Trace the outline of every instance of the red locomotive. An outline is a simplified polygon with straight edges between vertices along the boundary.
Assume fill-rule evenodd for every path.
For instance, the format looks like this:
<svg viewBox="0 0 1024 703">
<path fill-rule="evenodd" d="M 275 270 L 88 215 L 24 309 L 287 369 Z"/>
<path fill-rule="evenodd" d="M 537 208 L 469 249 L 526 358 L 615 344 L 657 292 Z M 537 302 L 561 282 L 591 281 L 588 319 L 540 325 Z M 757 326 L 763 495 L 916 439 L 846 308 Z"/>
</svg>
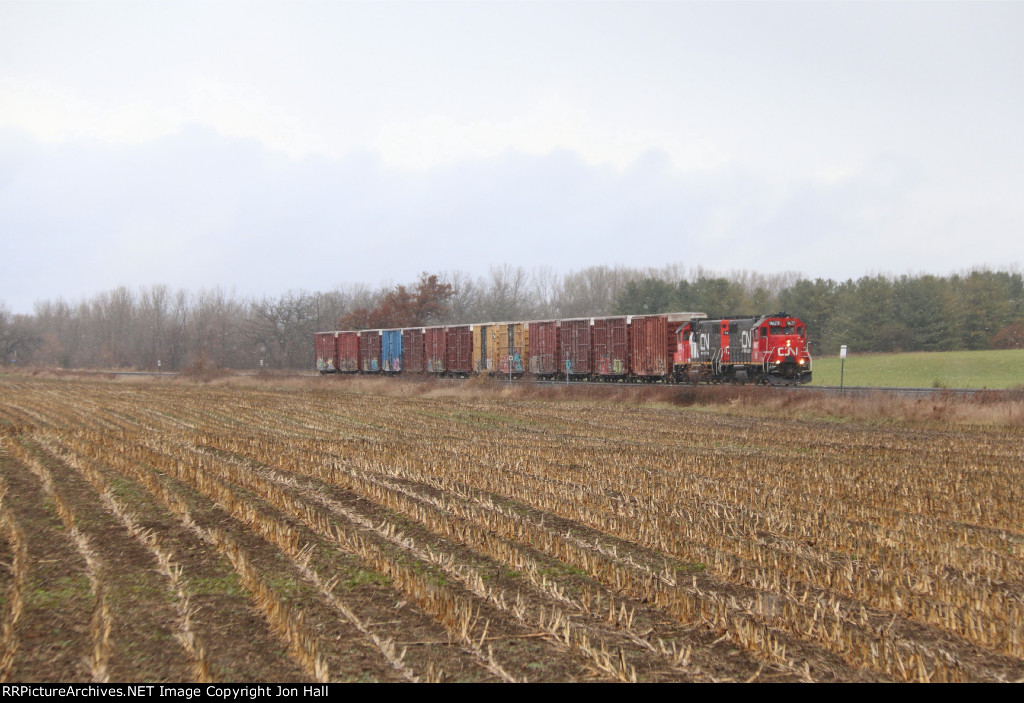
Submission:
<svg viewBox="0 0 1024 703">
<path fill-rule="evenodd" d="M 693 320 L 677 329 L 678 340 L 674 363 L 674 375 L 677 381 L 704 382 L 766 383 L 774 385 L 790 385 L 808 383 L 811 379 L 811 358 L 807 342 L 806 327 L 802 321 L 783 312 L 767 316 Z"/>
</svg>

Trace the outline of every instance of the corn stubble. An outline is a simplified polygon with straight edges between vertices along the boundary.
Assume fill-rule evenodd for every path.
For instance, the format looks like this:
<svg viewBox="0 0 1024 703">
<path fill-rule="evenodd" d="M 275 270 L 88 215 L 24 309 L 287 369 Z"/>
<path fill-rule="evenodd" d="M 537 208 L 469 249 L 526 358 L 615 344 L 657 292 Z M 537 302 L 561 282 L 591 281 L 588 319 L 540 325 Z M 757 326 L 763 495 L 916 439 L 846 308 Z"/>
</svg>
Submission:
<svg viewBox="0 0 1024 703">
<path fill-rule="evenodd" d="M 312 680 L 353 680 L 363 665 L 305 613 L 314 606 L 336 618 L 393 680 L 767 681 L 772 680 L 1015 681 L 1024 677 L 1024 510 L 1021 504 L 1024 439 L 1020 428 L 798 421 L 779 413 L 766 419 L 665 407 L 492 398 L 401 398 L 314 388 L 270 389 L 118 384 L 0 378 L 2 451 L 41 481 L 88 568 L 95 604 L 91 665 L 94 678 L 103 681 L 110 634 L 103 560 L 47 473 L 45 457 L 80 473 L 96 493 L 95 507 L 117 517 L 131 536 L 150 551 L 175 598 L 181 654 L 198 682 L 218 679 L 196 625 L 205 615 L 194 607 L 187 563 L 110 488 L 112 477 L 143 492 L 229 564 L 284 655 Z M 28 554 L 0 475 L 0 534 L 8 555 L 0 678 L 16 675 Z M 397 606 L 385 624 L 332 571 L 339 558 L 374 576 L 382 600 Z M 302 598 L 283 592 L 247 540 L 275 549 L 304 588 Z M 432 622 L 437 634 L 425 641 L 409 635 L 413 614 Z M 193 519 L 214 509 L 222 518 Z"/>
</svg>

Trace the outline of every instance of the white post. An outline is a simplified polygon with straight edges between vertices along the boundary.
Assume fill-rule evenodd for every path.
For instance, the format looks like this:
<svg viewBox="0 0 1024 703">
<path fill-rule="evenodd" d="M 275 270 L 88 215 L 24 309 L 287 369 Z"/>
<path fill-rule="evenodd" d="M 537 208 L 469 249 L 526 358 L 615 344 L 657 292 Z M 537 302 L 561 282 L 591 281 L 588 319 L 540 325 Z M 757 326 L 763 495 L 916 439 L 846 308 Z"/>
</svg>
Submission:
<svg viewBox="0 0 1024 703">
<path fill-rule="evenodd" d="M 841 365 L 841 377 L 840 390 L 843 390 L 844 378 L 844 373 L 845 359 L 847 355 L 847 345 L 841 345 L 840 351 Z"/>
</svg>

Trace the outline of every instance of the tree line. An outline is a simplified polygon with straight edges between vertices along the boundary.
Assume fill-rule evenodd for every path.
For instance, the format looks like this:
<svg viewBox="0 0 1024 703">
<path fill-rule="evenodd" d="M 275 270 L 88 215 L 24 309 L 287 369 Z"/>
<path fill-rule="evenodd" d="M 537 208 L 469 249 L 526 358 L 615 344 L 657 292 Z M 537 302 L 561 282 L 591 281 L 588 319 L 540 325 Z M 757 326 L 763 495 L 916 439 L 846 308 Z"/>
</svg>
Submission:
<svg viewBox="0 0 1024 703">
<path fill-rule="evenodd" d="M 777 277 L 762 280 L 757 276 L 704 276 L 676 281 L 653 277 L 626 283 L 616 301 L 615 313 L 681 310 L 703 311 L 714 317 L 784 311 L 805 320 L 813 354 L 836 355 L 841 344 L 859 352 L 970 350 L 997 348 L 1024 348 L 1024 277 L 1018 272 L 980 269 L 942 277 L 928 274 L 895 276 L 875 275 L 838 282 L 833 280 Z"/>
<path fill-rule="evenodd" d="M 372 288 L 359 284 L 324 292 L 293 291 L 250 300 L 218 287 L 194 292 L 156 285 L 135 291 L 121 286 L 73 304 L 61 299 L 37 302 L 32 315 L 14 315 L 0 302 L 0 361 L 68 368 L 126 368 L 178 371 L 193 367 L 293 369 L 311 369 L 313 332 L 336 329 L 365 329 L 440 324 L 697 311 L 716 317 L 785 311 L 806 321 L 813 354 L 834 355 L 842 343 L 855 352 L 920 351 L 1024 347 L 1024 281 L 1020 272 L 982 269 L 948 275 L 866 276 L 855 280 L 809 279 L 791 271 L 766 274 L 739 270 L 725 274 L 673 266 L 646 269 L 598 266 L 562 274 L 551 269 L 496 266 L 480 277 L 463 273 L 423 274 L 416 283 Z"/>
</svg>

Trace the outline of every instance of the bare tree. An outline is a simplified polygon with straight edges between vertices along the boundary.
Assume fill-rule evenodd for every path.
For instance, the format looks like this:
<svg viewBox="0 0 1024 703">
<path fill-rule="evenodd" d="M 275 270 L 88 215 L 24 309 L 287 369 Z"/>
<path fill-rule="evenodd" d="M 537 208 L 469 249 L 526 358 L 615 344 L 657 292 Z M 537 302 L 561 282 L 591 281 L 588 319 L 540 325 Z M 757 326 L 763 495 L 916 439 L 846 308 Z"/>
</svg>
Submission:
<svg viewBox="0 0 1024 703">
<path fill-rule="evenodd" d="M 122 286 L 113 290 L 99 294 L 93 300 L 90 311 L 99 346 L 99 364 L 109 368 L 131 366 L 132 331 L 134 327 L 135 303 L 133 294 L 126 287 Z"/>
<path fill-rule="evenodd" d="M 258 302 L 251 303 L 244 334 L 254 346 L 254 351 L 265 366 L 273 368 L 303 368 L 312 366 L 313 360 L 312 341 L 316 322 L 316 310 L 312 295 L 304 291 L 289 291 L 277 299 L 264 298 Z"/>
<path fill-rule="evenodd" d="M 627 282 L 641 278 L 641 273 L 637 270 L 621 267 L 593 266 L 565 275 L 559 306 L 559 316 L 564 318 L 611 314 L 616 298 Z"/>
<path fill-rule="evenodd" d="M 561 287 L 561 277 L 551 266 L 543 265 L 533 269 L 531 279 L 535 308 L 535 314 L 538 319 L 557 317 L 558 309 L 558 293 Z"/>
<path fill-rule="evenodd" d="M 30 360 L 33 352 L 41 346 L 42 339 L 35 328 L 34 321 L 30 316 L 12 314 L 4 303 L 0 302 L 0 364 L 18 363 L 24 361 Z"/>
<path fill-rule="evenodd" d="M 34 307 L 34 315 L 36 327 L 41 337 L 42 345 L 34 356 L 34 361 L 46 365 L 68 368 L 78 365 L 79 340 L 84 336 L 83 323 L 72 308 L 63 299 L 59 298 L 55 301 L 47 301 L 37 302 Z"/>
<path fill-rule="evenodd" d="M 167 353 L 167 335 L 171 320 L 172 293 L 167 285 L 154 285 L 140 292 L 138 308 L 138 329 L 136 333 L 137 342 L 134 353 L 136 366 L 149 369 L 161 367 L 169 361 Z"/>
<path fill-rule="evenodd" d="M 248 345 L 244 343 L 242 329 L 245 319 L 245 305 L 236 300 L 233 292 L 229 292 L 218 286 L 212 289 L 202 289 L 196 297 L 193 305 L 192 326 L 192 340 L 194 352 L 207 363 L 222 368 L 250 367 L 253 360 L 252 355 L 248 353 Z"/>
<path fill-rule="evenodd" d="M 506 264 L 491 267 L 487 290 L 484 297 L 483 310 L 485 319 L 491 321 L 524 319 L 531 316 L 534 309 L 533 292 L 529 284 L 531 278 L 524 268 Z"/>
<path fill-rule="evenodd" d="M 483 319 L 481 301 L 485 287 L 482 279 L 473 277 L 468 273 L 458 271 L 445 274 L 445 278 L 453 287 L 455 291 L 450 301 L 451 306 L 448 319 L 440 320 L 444 324 L 459 324 Z"/>
</svg>

